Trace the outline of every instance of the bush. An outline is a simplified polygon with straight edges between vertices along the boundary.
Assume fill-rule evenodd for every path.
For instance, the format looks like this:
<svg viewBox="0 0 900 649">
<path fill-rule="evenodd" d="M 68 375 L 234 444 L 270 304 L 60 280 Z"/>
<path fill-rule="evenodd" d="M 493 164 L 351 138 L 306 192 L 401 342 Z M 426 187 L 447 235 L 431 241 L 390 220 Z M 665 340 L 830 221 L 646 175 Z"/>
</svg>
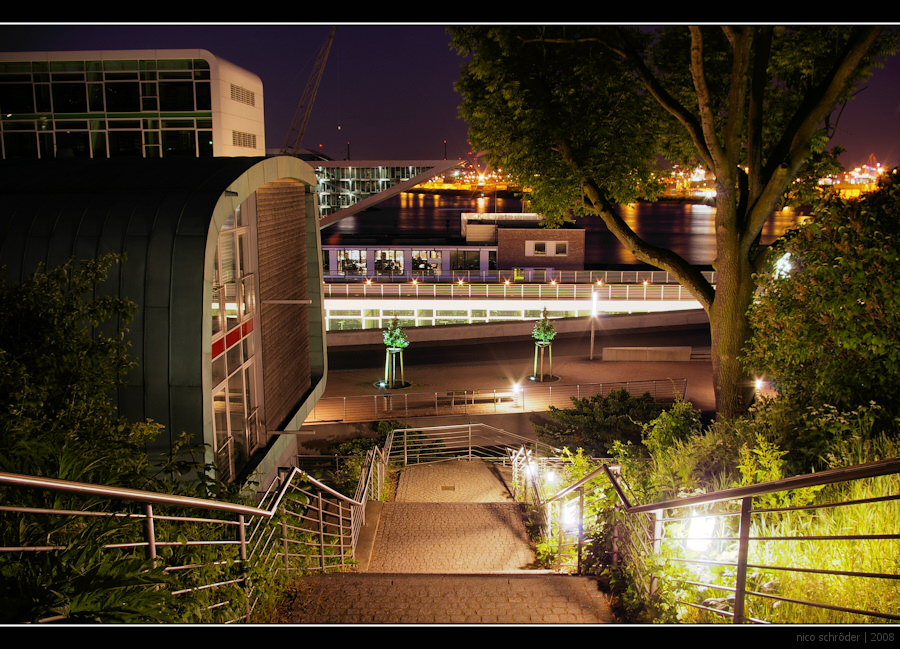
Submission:
<svg viewBox="0 0 900 649">
<path fill-rule="evenodd" d="M 585 398 L 572 398 L 573 407 L 565 409 L 550 407 L 548 411 L 555 423 L 548 425 L 535 425 L 536 434 L 541 441 L 557 447 L 579 448 L 596 457 L 608 456 L 615 442 L 640 444 L 642 440 L 643 427 L 661 414 L 665 408 L 664 404 L 657 403 L 649 393 L 634 398 L 624 388 L 611 391 L 605 398 L 601 393 Z"/>
</svg>

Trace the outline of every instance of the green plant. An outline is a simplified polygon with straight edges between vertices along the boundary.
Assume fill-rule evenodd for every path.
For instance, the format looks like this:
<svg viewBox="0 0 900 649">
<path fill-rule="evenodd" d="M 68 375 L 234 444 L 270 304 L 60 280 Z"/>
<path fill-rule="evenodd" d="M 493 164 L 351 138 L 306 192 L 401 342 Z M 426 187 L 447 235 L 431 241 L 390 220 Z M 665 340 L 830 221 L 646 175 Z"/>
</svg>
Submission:
<svg viewBox="0 0 900 649">
<path fill-rule="evenodd" d="M 563 409 L 550 406 L 548 413 L 554 421 L 551 425 L 535 424 L 535 431 L 540 440 L 557 447 L 580 448 L 592 456 L 607 456 L 615 441 L 640 443 L 643 425 L 653 420 L 665 409 L 664 405 L 656 402 L 648 392 L 636 398 L 623 388 L 610 391 L 606 396 L 599 394 L 579 399 L 572 397 L 572 407 Z"/>
<path fill-rule="evenodd" d="M 556 335 L 555 326 L 548 316 L 548 312 L 545 307 L 541 313 L 541 318 L 537 320 L 533 328 L 532 337 L 541 344 L 550 344 Z"/>
<path fill-rule="evenodd" d="M 408 338 L 400 325 L 398 318 L 395 316 L 390 322 L 383 332 L 383 339 L 384 343 L 388 348 L 401 349 L 406 348 L 409 344 Z"/>
<path fill-rule="evenodd" d="M 700 412 L 689 403 L 678 398 L 671 407 L 664 410 L 653 420 L 644 425 L 642 433 L 642 443 L 651 454 L 669 448 L 678 441 L 683 441 L 699 433 L 701 429 Z"/>
</svg>

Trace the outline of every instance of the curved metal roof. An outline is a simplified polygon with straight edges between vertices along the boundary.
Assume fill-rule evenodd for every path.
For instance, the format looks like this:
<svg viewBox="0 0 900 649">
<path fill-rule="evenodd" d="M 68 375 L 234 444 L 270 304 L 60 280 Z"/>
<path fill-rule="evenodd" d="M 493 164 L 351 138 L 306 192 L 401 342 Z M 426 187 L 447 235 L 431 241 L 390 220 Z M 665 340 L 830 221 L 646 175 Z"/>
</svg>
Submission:
<svg viewBox="0 0 900 649">
<path fill-rule="evenodd" d="M 141 366 L 128 375 L 128 386 L 118 392 L 119 412 L 133 421 L 150 417 L 166 426 L 173 438 L 182 431 L 203 430 L 201 359 L 209 353 L 208 305 L 203 295 L 219 229 L 227 216 L 252 193 L 270 181 L 289 177 L 314 186 L 315 176 L 310 165 L 289 156 L 266 158 L 88 159 L 0 161 L 0 265 L 5 267 L 6 282 L 15 283 L 34 273 L 42 264 L 51 269 L 71 259 L 93 258 L 108 253 L 126 254 L 126 260 L 98 290 L 125 297 L 138 304 L 137 316 L 129 326 L 129 340 Z"/>
</svg>

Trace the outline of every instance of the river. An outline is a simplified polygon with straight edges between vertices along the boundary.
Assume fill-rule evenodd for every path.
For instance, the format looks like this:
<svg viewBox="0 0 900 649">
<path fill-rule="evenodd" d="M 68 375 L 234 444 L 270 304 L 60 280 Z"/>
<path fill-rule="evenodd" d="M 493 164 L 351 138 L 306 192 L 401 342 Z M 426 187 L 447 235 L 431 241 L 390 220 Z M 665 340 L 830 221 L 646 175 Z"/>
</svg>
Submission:
<svg viewBox="0 0 900 649">
<path fill-rule="evenodd" d="M 346 218 L 322 231 L 322 242 L 327 245 L 368 244 L 466 244 L 460 234 L 460 215 L 465 212 L 523 212 L 522 202 L 518 199 L 488 196 L 484 197 L 415 193 L 409 192 L 391 197 L 376 207 Z M 715 258 L 714 207 L 707 204 L 667 200 L 654 203 L 640 203 L 621 207 L 623 217 L 638 235 L 654 245 L 672 250 L 694 265 L 705 267 L 710 266 Z M 592 270 L 644 265 L 628 253 L 597 216 L 580 219 L 574 226 L 585 228 L 585 269 Z M 776 212 L 767 222 L 762 234 L 761 243 L 766 246 L 797 223 L 801 214 L 792 210 Z"/>
</svg>

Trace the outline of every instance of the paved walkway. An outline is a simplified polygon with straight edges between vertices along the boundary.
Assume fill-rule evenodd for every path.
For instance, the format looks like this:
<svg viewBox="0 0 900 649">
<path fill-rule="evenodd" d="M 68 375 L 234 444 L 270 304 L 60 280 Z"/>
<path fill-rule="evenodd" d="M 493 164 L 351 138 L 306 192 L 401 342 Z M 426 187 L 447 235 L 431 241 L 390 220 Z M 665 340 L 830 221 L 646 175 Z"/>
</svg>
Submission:
<svg viewBox="0 0 900 649">
<path fill-rule="evenodd" d="M 511 500 L 506 485 L 494 467 L 478 460 L 412 466 L 402 471 L 396 501 L 381 505 L 378 520 L 366 523 L 377 528 L 371 548 L 360 548 L 360 572 L 313 575 L 305 577 L 290 620 L 298 624 L 594 624 L 615 622 L 606 599 L 593 579 L 555 574 L 544 570 L 529 570 L 535 559 L 518 504 Z"/>
</svg>

